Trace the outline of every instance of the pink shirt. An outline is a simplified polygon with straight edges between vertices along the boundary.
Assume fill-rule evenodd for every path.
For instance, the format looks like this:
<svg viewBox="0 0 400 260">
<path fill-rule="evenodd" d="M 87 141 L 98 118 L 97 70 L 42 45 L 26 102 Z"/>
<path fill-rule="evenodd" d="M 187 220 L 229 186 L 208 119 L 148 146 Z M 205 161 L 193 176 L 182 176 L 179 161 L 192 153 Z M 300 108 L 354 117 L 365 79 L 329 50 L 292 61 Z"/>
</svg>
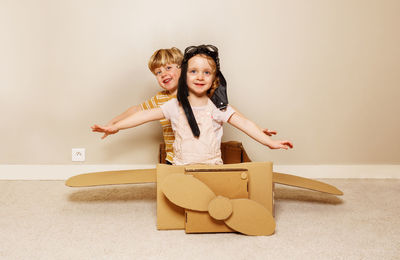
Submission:
<svg viewBox="0 0 400 260">
<path fill-rule="evenodd" d="M 173 98 L 161 106 L 165 118 L 171 121 L 171 125 L 175 135 L 175 140 L 173 145 L 174 153 L 173 164 L 177 165 L 196 164 L 222 164 L 220 146 L 223 133 L 223 123 L 228 121 L 235 111 L 229 104 L 225 111 L 219 110 L 209 99 L 207 105 L 200 107 L 192 107 L 193 112 L 200 129 L 200 134 L 199 138 L 194 137 L 186 118 L 185 114 L 177 99 Z"/>
</svg>

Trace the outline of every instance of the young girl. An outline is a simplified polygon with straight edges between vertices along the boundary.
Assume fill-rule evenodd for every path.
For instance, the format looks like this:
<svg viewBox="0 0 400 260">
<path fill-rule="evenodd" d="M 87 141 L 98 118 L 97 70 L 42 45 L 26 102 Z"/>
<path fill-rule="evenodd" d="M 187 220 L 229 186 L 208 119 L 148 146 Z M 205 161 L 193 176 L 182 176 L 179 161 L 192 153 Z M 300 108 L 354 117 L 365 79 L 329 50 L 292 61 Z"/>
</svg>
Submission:
<svg viewBox="0 0 400 260">
<path fill-rule="evenodd" d="M 294 147 L 290 141 L 273 140 L 267 135 L 255 124 L 234 110 L 228 103 L 226 92 L 226 82 L 220 70 L 218 54 L 218 49 L 211 45 L 201 45 L 186 48 L 181 66 L 181 75 L 179 79 L 177 99 L 171 99 L 159 108 L 140 111 L 111 126 L 102 126 L 96 125 L 92 126 L 93 131 L 110 134 L 122 129 L 130 128 L 148 122 L 165 118 L 170 120 L 175 136 L 175 140 L 173 145 L 174 153 L 173 164 L 177 165 L 194 164 L 222 164 L 220 145 L 223 132 L 222 128 L 223 122 L 227 122 L 234 126 L 262 144 L 272 149 L 286 149 Z"/>
</svg>

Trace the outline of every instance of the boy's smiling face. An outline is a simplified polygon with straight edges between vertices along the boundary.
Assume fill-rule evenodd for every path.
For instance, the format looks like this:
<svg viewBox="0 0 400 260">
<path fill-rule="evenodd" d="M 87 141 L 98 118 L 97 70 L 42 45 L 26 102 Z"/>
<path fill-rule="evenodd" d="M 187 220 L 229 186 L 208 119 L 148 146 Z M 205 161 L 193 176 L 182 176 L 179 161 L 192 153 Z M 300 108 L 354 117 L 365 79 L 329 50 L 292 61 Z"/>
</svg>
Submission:
<svg viewBox="0 0 400 260">
<path fill-rule="evenodd" d="M 166 65 L 159 67 L 154 70 L 154 73 L 159 84 L 162 88 L 166 90 L 171 94 L 175 94 L 178 84 L 181 71 L 180 67 L 176 64 L 166 64 Z"/>
</svg>

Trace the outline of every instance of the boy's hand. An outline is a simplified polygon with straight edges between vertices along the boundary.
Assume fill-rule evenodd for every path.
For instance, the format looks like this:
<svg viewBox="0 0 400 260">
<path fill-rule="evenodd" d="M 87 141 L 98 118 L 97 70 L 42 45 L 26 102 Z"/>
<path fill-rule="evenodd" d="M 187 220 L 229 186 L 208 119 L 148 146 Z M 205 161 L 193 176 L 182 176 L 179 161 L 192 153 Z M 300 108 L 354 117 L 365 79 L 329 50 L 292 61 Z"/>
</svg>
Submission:
<svg viewBox="0 0 400 260">
<path fill-rule="evenodd" d="M 286 141 L 276 140 L 272 140 L 272 141 L 268 146 L 269 148 L 274 149 L 284 149 L 286 150 L 290 148 L 293 148 L 293 146 L 292 142 L 285 140 Z"/>
<path fill-rule="evenodd" d="M 273 130 L 269 130 L 266 128 L 264 130 L 263 128 L 263 132 L 267 135 L 270 136 L 278 134 L 277 133 L 277 132 Z"/>
<path fill-rule="evenodd" d="M 101 139 L 103 139 L 107 137 L 109 135 L 117 133 L 119 130 L 119 129 L 112 125 L 110 126 L 101 126 L 94 124 L 91 128 L 93 133 L 94 132 L 100 132 L 104 133 L 104 134 Z"/>
</svg>

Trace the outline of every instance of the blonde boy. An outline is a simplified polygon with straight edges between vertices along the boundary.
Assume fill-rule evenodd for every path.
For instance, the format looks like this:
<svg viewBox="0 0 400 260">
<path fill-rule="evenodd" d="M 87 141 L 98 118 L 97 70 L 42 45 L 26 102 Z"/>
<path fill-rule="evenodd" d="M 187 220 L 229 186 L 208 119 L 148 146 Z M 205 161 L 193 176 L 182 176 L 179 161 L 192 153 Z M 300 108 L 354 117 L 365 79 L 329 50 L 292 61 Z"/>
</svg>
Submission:
<svg viewBox="0 0 400 260">
<path fill-rule="evenodd" d="M 180 67 L 183 57 L 183 53 L 177 48 L 173 47 L 169 49 L 161 49 L 156 51 L 151 57 L 148 63 L 148 66 L 150 70 L 155 76 L 158 83 L 164 90 L 157 93 L 156 95 L 140 104 L 131 107 L 121 114 L 111 120 L 106 126 L 111 126 L 133 114 L 141 110 L 146 110 L 160 107 L 163 104 L 176 96 L 178 83 L 181 71 Z M 174 135 L 170 121 L 166 119 L 162 119 L 160 122 L 162 127 L 166 153 L 166 159 L 167 163 L 171 163 L 173 160 L 173 149 L 172 145 L 174 141 Z M 118 131 L 111 133 L 105 133 L 102 138 L 103 139 L 110 134 L 116 134 Z"/>
</svg>

